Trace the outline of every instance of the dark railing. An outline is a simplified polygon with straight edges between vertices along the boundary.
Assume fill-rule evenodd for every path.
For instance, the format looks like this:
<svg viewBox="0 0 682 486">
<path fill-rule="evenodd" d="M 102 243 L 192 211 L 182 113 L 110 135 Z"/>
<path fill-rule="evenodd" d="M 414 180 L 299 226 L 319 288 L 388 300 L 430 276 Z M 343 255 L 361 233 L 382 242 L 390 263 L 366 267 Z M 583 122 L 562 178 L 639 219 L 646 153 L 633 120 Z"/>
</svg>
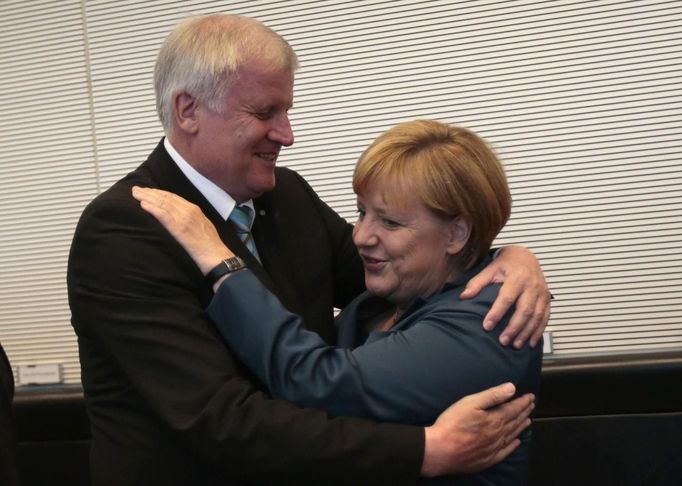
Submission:
<svg viewBox="0 0 682 486">
<path fill-rule="evenodd" d="M 682 486 L 682 398 L 682 351 L 656 354 L 545 360 L 541 392 L 538 398 L 533 428 L 533 460 L 531 468 L 531 485 L 544 486 L 580 485 L 617 486 Z M 14 401 L 17 460 L 23 486 L 50 484 L 88 485 L 88 453 L 90 434 L 82 390 L 79 386 L 21 388 L 16 390 Z"/>
</svg>

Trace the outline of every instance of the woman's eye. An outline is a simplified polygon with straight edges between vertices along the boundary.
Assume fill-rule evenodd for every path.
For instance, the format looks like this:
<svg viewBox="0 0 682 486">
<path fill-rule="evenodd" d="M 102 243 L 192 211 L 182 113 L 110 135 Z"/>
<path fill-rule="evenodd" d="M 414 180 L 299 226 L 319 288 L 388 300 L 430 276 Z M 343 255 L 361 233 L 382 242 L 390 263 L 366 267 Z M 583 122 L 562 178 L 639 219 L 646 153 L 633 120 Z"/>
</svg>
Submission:
<svg viewBox="0 0 682 486">
<path fill-rule="evenodd" d="M 393 220 L 387 219 L 383 219 L 382 222 L 385 227 L 391 229 L 395 229 L 401 226 L 399 222 Z"/>
</svg>

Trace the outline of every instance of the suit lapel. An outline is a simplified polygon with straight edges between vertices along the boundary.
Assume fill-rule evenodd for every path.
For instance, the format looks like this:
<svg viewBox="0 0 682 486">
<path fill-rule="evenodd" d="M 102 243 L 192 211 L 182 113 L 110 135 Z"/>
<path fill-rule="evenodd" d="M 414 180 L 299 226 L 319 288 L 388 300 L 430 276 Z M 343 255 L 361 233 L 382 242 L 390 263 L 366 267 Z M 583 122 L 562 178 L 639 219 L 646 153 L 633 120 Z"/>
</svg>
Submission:
<svg viewBox="0 0 682 486">
<path fill-rule="evenodd" d="M 242 242 L 231 223 L 222 219 L 220 215 L 201 193 L 186 177 L 167 153 L 162 140 L 149 157 L 146 163 L 152 175 L 153 180 L 157 182 L 159 188 L 172 192 L 197 205 L 216 228 L 221 239 L 233 252 L 244 260 L 248 266 L 268 289 L 277 295 L 279 294 L 277 287 L 261 264 Z M 261 248 L 265 249 L 268 245 L 260 245 L 256 244 L 261 255 Z"/>
<path fill-rule="evenodd" d="M 301 314 L 302 310 L 299 295 L 297 291 L 301 283 L 296 281 L 296 272 L 291 266 L 291 256 L 287 252 L 287 238 L 291 239 L 293 235 L 287 234 L 287 220 L 285 216 L 273 201 L 272 193 L 267 193 L 254 200 L 256 215 L 252 231 L 262 264 L 266 269 L 277 291 L 273 291 L 279 298 L 285 307 L 292 312 Z M 278 188 L 280 183 L 278 178 Z"/>
</svg>

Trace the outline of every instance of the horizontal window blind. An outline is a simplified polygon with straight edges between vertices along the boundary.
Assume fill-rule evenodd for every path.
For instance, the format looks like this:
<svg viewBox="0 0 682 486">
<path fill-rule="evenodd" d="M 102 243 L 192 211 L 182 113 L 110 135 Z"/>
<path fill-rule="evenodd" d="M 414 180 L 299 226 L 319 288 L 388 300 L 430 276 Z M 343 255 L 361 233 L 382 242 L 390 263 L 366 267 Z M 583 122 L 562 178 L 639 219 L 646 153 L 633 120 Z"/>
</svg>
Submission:
<svg viewBox="0 0 682 486">
<path fill-rule="evenodd" d="M 555 356 L 682 349 L 682 165 L 680 161 L 682 133 L 681 56 L 682 4 L 674 1 L 521 1 L 517 2 L 411 1 L 219 1 L 6 1 L 0 4 L 3 104 L 11 113 L 0 123 L 1 227 L 0 338 L 13 364 L 62 363 L 66 382 L 79 382 L 76 340 L 70 327 L 65 285 L 65 265 L 76 220 L 89 200 L 142 162 L 163 134 L 154 111 L 152 72 L 157 49 L 171 28 L 187 15 L 224 11 L 257 17 L 289 40 L 301 59 L 292 118 L 297 143 L 282 152 L 281 163 L 300 171 L 329 205 L 352 222 L 356 206 L 350 186 L 355 160 L 377 135 L 400 121 L 427 117 L 469 127 L 490 140 L 505 162 L 514 200 L 513 216 L 495 244 L 524 244 L 539 256 L 555 297 L 550 325 Z"/>
<path fill-rule="evenodd" d="M 422 117 L 462 124 L 482 134 L 494 144 L 504 160 L 514 199 L 513 216 L 495 244 L 526 244 L 540 257 L 555 297 L 551 327 L 555 356 L 682 349 L 682 288 L 681 267 L 682 207 L 680 33 L 682 18 L 680 6 L 670 2 L 473 2 L 428 2 L 413 4 L 392 2 L 389 9 L 347 11 L 331 18 L 320 12 L 287 36 L 304 56 L 294 112 L 298 131 L 306 133 L 287 154 L 287 162 L 298 169 L 335 208 L 352 220 L 355 200 L 348 191 L 354 162 L 373 137 L 397 122 Z"/>
<path fill-rule="evenodd" d="M 97 194 L 98 186 L 91 116 L 85 41 L 80 2 L 7 2 L 0 3 L 0 77 L 2 106 L 9 111 L 0 122 L 0 267 L 3 275 L 0 281 L 0 339 L 13 365 L 43 363 L 62 363 L 65 382 L 76 382 L 80 379 L 76 340 L 70 327 L 65 277 L 68 251 L 76 221 L 85 204 Z"/>
</svg>

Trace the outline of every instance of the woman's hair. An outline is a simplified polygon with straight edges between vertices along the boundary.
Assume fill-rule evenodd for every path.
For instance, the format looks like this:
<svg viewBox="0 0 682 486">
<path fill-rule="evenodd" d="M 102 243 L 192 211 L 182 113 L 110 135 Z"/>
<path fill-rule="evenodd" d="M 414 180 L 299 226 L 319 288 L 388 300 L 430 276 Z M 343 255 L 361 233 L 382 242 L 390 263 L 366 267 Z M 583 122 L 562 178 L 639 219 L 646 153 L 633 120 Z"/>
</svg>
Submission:
<svg viewBox="0 0 682 486">
<path fill-rule="evenodd" d="M 458 256 L 463 269 L 468 269 L 480 261 L 489 250 L 493 240 L 506 223 L 511 211 L 511 197 L 503 167 L 494 152 L 485 141 L 470 130 L 434 121 L 416 120 L 399 124 L 379 136 L 363 153 L 356 166 L 353 179 L 353 188 L 357 195 L 380 189 L 388 204 L 400 206 L 403 194 L 413 194 L 436 215 L 446 218 L 461 217 L 470 224 L 472 230 L 465 246 Z"/>
<path fill-rule="evenodd" d="M 166 134 L 174 127 L 173 98 L 176 94 L 184 91 L 197 98 L 211 109 L 220 112 L 220 104 L 240 67 L 253 60 L 269 64 L 274 68 L 295 71 L 299 65 L 296 54 L 286 40 L 257 20 L 237 15 L 214 14 L 189 18 L 181 23 L 168 35 L 159 52 L 155 66 L 154 79 L 157 111 Z"/>
</svg>

